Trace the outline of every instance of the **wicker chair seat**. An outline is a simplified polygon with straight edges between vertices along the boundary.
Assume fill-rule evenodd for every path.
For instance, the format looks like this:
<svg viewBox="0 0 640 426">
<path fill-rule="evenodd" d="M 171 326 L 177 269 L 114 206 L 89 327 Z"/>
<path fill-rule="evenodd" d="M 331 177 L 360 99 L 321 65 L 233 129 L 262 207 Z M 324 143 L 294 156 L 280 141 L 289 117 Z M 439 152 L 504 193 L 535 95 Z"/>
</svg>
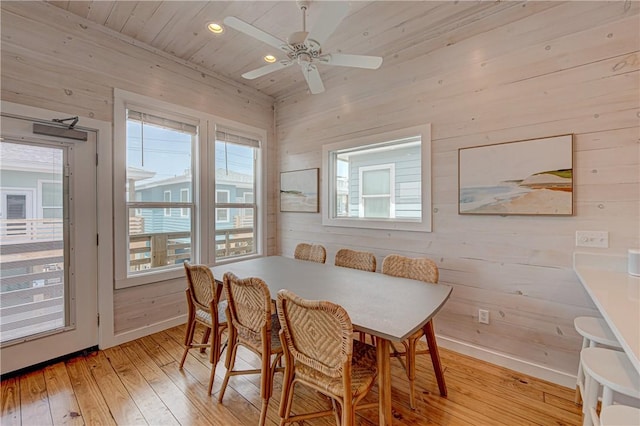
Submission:
<svg viewBox="0 0 640 426">
<path fill-rule="evenodd" d="M 212 324 L 211 314 L 207 309 L 206 311 L 196 306 L 195 315 L 197 321 L 208 324 Z M 227 302 L 228 301 L 224 300 L 218 303 L 218 323 L 222 324 L 227 322 L 226 315 Z"/>
<path fill-rule="evenodd" d="M 355 340 L 353 343 L 352 368 L 352 390 L 353 396 L 358 396 L 368 391 L 376 378 L 377 371 L 376 354 L 376 348 L 365 343 Z M 312 384 L 329 393 L 343 397 L 343 380 L 341 376 L 333 377 L 322 373 L 318 370 L 308 366 L 300 362 L 295 362 L 295 369 L 296 379 Z"/>
<path fill-rule="evenodd" d="M 238 337 L 243 344 L 260 353 L 262 346 L 261 338 L 260 334 L 243 327 L 237 328 Z M 271 314 L 272 321 L 271 330 L 271 354 L 282 352 L 282 345 L 279 337 L 280 325 L 278 319 L 277 314 Z"/>
</svg>

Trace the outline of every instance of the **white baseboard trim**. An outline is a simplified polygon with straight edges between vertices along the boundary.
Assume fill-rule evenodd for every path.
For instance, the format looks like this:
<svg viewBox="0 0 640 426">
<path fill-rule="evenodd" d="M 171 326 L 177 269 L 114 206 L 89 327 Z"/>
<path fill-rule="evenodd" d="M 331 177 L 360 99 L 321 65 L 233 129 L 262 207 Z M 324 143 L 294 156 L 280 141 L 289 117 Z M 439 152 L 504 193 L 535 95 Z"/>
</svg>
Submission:
<svg viewBox="0 0 640 426">
<path fill-rule="evenodd" d="M 171 318 L 146 326 L 114 335 L 112 339 L 104 346 L 100 346 L 100 349 L 105 349 L 109 347 L 116 346 L 143 337 L 180 325 L 187 322 L 187 315 L 181 315 L 176 317 Z"/>
<path fill-rule="evenodd" d="M 465 342 L 450 338 L 445 336 L 437 335 L 437 342 L 439 346 L 469 356 L 503 367 L 563 386 L 574 389 L 576 385 L 576 376 L 540 365 L 519 359 L 506 354 L 501 353 Z"/>
</svg>

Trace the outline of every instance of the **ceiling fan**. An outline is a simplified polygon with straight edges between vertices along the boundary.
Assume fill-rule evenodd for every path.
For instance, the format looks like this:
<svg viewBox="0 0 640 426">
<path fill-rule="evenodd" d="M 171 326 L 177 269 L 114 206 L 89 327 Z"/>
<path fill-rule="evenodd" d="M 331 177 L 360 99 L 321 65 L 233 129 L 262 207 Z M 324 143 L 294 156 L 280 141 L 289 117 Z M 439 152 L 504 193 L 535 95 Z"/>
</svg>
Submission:
<svg viewBox="0 0 640 426">
<path fill-rule="evenodd" d="M 225 24 L 256 39 L 272 46 L 286 53 L 287 58 L 242 74 L 244 79 L 254 79 L 298 63 L 312 94 L 324 92 L 324 86 L 318 70 L 318 64 L 371 69 L 378 69 L 382 63 L 382 57 L 334 53 L 324 53 L 321 46 L 335 30 L 346 15 L 349 7 L 346 2 L 325 2 L 321 15 L 311 31 L 306 32 L 306 11 L 309 6 L 310 0 L 297 0 L 297 4 L 302 12 L 302 31 L 293 32 L 288 38 L 286 42 L 236 17 L 231 16 L 224 19 Z"/>
</svg>

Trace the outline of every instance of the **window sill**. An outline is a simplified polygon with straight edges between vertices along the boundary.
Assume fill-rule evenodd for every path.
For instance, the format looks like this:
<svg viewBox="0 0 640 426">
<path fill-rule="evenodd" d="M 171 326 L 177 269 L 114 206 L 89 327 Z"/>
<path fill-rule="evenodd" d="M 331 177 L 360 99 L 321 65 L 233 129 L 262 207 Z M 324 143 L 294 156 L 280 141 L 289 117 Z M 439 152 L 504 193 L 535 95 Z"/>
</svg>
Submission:
<svg viewBox="0 0 640 426">
<path fill-rule="evenodd" d="M 185 276 L 184 269 L 181 264 L 179 268 L 152 272 L 136 275 L 122 279 L 115 279 L 115 289 L 122 289 L 132 287 L 163 282 L 186 277 Z"/>
</svg>

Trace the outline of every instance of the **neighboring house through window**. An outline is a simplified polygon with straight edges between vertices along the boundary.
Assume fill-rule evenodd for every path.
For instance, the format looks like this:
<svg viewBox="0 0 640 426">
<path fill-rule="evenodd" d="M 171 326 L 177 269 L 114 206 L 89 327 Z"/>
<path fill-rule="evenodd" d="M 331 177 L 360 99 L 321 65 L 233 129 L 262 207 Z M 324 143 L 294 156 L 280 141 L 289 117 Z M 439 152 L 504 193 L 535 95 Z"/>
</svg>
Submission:
<svg viewBox="0 0 640 426">
<path fill-rule="evenodd" d="M 425 231 L 431 231 L 430 132 L 430 125 L 425 125 L 396 131 L 328 144 L 323 147 L 323 167 L 326 202 L 322 203 L 322 225 L 382 229 Z"/>
</svg>

